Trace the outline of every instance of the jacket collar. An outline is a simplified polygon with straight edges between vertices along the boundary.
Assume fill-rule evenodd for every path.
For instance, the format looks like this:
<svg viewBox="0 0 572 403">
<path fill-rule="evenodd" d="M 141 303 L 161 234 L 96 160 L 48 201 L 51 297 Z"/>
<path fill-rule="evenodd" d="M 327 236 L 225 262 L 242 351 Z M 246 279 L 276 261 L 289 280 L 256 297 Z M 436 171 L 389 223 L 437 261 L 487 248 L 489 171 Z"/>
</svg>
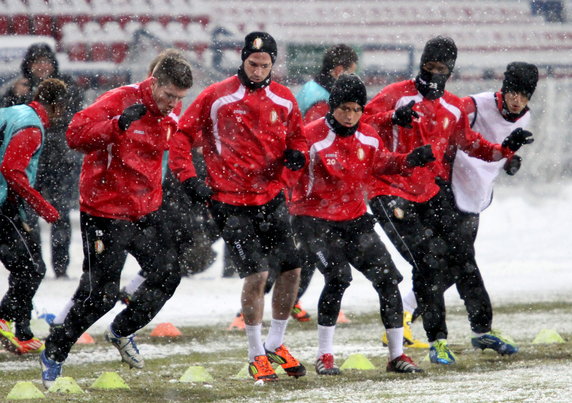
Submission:
<svg viewBox="0 0 572 403">
<path fill-rule="evenodd" d="M 27 104 L 36 112 L 40 119 L 44 128 L 49 128 L 50 124 L 50 123 L 47 112 L 44 106 L 38 102 L 34 101 L 30 102 L 32 103 Z"/>
<path fill-rule="evenodd" d="M 147 108 L 149 112 L 154 115 L 158 115 L 162 116 L 162 114 L 158 108 L 156 101 L 153 97 L 152 90 L 152 86 L 155 79 L 152 77 L 150 77 L 140 83 L 140 88 L 141 96 L 143 103 Z"/>
</svg>

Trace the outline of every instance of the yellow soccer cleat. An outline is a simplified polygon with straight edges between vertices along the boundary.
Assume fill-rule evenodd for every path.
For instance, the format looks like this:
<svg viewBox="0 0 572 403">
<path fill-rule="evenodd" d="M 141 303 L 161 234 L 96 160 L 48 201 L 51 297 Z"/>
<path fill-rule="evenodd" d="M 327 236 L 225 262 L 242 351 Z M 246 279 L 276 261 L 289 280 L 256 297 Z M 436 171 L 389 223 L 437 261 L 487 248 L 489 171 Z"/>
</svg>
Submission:
<svg viewBox="0 0 572 403">
<path fill-rule="evenodd" d="M 12 353 L 19 355 L 30 353 L 41 353 L 45 348 L 44 343 L 37 338 L 34 337 L 28 340 L 21 340 L 16 337 L 12 330 L 13 326 L 12 322 L 0 319 L 0 341 L 6 350 Z"/>
<path fill-rule="evenodd" d="M 411 326 L 412 315 L 409 311 L 404 311 L 403 316 L 403 327 L 404 331 L 403 338 L 403 346 L 407 348 L 416 348 L 425 349 L 429 348 L 429 344 L 422 341 L 414 338 Z M 383 345 L 387 347 L 388 343 L 387 332 L 383 332 L 381 339 Z"/>
</svg>

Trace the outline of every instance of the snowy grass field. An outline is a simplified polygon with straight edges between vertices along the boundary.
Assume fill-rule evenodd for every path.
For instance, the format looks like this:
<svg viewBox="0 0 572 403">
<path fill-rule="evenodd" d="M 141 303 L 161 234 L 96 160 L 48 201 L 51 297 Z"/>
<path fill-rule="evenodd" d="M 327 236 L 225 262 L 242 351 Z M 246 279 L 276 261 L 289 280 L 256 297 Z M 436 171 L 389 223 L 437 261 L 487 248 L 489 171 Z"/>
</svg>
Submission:
<svg viewBox="0 0 572 403">
<path fill-rule="evenodd" d="M 385 373 L 387 351 L 378 340 L 382 329 L 379 319 L 376 294 L 366 280 L 357 273 L 341 304 L 353 323 L 339 326 L 336 335 L 336 357 L 339 365 L 352 353 L 365 354 L 378 369 L 368 371 L 346 371 L 339 377 L 318 377 L 313 369 L 317 340 L 315 323 L 290 323 L 286 343 L 292 351 L 308 368 L 308 376 L 297 380 L 281 378 L 277 384 L 255 387 L 252 379 L 235 379 L 246 362 L 246 346 L 244 333 L 225 330 L 239 307 L 240 279 L 221 279 L 222 261 L 218 260 L 206 272 L 183 280 L 178 291 L 149 326 L 141 331 L 138 340 L 147 365 L 143 370 L 130 370 L 119 362 L 117 350 L 103 342 L 102 331 L 120 309 L 120 304 L 88 331 L 96 338 L 96 345 L 75 345 L 64 367 L 64 376 L 73 376 L 87 393 L 77 397 L 47 394 L 49 401 L 122 401 L 126 402 L 193 401 L 272 401 L 319 402 L 333 401 L 458 402 L 572 402 L 572 246 L 568 230 L 572 227 L 572 187 L 568 186 L 522 189 L 499 187 L 494 204 L 481 216 L 481 225 L 477 245 L 477 258 L 495 309 L 494 327 L 513 337 L 522 349 L 515 357 L 501 357 L 492 352 L 475 351 L 470 346 L 470 331 L 463 305 L 454 289 L 447 291 L 449 342 L 458 356 L 458 364 L 448 367 L 439 367 L 426 362 L 424 349 L 407 351 L 427 372 L 418 376 L 405 376 Z M 70 280 L 54 280 L 52 272 L 48 273 L 35 298 L 37 312 L 57 313 L 73 293 L 79 277 L 82 257 L 78 233 L 74 233 Z M 17 357 L 0 351 L 0 399 L 4 398 L 17 381 L 31 381 L 41 388 L 39 365 L 35 356 Z M 91 384 L 103 371 L 117 371 L 132 389 L 119 392 L 88 390 Z M 211 384 L 179 383 L 178 379 L 190 365 L 202 365 L 216 378 Z M 148 337 L 152 328 L 160 322 L 171 322 L 183 331 L 183 336 L 175 339 L 160 339 Z M 323 282 L 317 274 L 302 302 L 315 319 L 317 301 Z M 565 343 L 547 345 L 531 343 L 541 329 L 554 329 L 565 339 Z M 405 292 L 410 285 L 410 270 L 402 259 L 395 255 L 395 261 L 405 277 L 401 289 Z M 137 271 L 136 263 L 130 259 L 124 273 L 125 282 Z M 0 295 L 7 288 L 7 272 L 0 269 Z M 421 324 L 414 323 L 414 334 L 423 339 Z"/>
<path fill-rule="evenodd" d="M 337 361 L 340 366 L 350 353 L 363 353 L 378 368 L 373 370 L 346 370 L 340 377 L 318 377 L 313 370 L 316 339 L 314 323 L 291 323 L 288 336 L 288 346 L 309 369 L 307 376 L 299 379 L 289 379 L 283 374 L 278 383 L 257 387 L 250 378 L 239 375 L 245 364 L 244 335 L 239 331 L 227 332 L 217 325 L 181 327 L 184 336 L 170 339 L 151 338 L 145 330 L 138 338 L 139 346 L 147 361 L 144 370 L 131 370 L 119 362 L 117 351 L 97 334 L 96 344 L 75 346 L 64 371 L 64 376 L 72 376 L 85 391 L 85 395 L 63 395 L 48 393 L 48 399 L 56 401 L 140 402 L 145 401 L 238 401 L 261 402 L 268 401 L 319 402 L 334 401 L 456 402 L 488 402 L 569 401 L 571 389 L 572 343 L 545 345 L 531 345 L 532 331 L 518 331 L 529 328 L 530 319 L 536 317 L 549 318 L 555 322 L 572 315 L 571 307 L 564 304 L 541 303 L 530 305 L 508 305 L 497 308 L 497 319 L 504 324 L 505 331 L 515 334 L 522 350 L 514 357 L 502 357 L 488 350 L 484 352 L 472 350 L 469 343 L 464 310 L 459 307 L 452 310 L 449 319 L 453 336 L 450 340 L 459 362 L 451 367 L 439 367 L 427 362 L 425 350 L 410 349 L 406 351 L 426 370 L 425 374 L 407 375 L 390 374 L 385 371 L 386 351 L 379 342 L 380 324 L 376 314 L 351 315 L 353 323 L 339 326 L 337 333 Z M 0 396 L 5 396 L 18 380 L 33 380 L 39 388 L 37 356 L 17 357 L 0 353 L 0 367 L 3 375 L 0 381 Z M 130 387 L 129 391 L 98 391 L 88 389 L 94 380 L 104 371 L 117 371 Z M 215 378 L 208 383 L 183 383 L 178 380 L 190 365 L 201 365 Z M 569 324 L 562 336 L 570 341 L 572 330 Z M 421 335 L 421 329 L 415 324 L 415 333 Z"/>
</svg>

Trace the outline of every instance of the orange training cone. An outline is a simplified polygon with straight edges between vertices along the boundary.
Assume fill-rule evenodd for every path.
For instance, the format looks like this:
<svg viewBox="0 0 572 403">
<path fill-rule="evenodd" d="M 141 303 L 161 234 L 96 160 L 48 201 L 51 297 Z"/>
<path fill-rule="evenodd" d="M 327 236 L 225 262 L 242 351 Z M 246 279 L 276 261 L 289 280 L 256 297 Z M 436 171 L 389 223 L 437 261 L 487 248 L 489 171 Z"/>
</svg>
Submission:
<svg viewBox="0 0 572 403">
<path fill-rule="evenodd" d="M 243 314 L 239 312 L 233 320 L 227 329 L 228 330 L 245 330 L 245 324 Z"/>
<path fill-rule="evenodd" d="M 84 332 L 76 342 L 76 344 L 94 344 L 95 342 L 94 338 L 86 332 Z"/>
<path fill-rule="evenodd" d="M 347 323 L 351 323 L 351 320 L 348 318 L 346 316 L 342 310 L 340 310 L 337 320 L 337 323 L 340 324 Z"/>
<path fill-rule="evenodd" d="M 182 336 L 182 332 L 171 323 L 167 322 L 168 323 L 161 323 L 156 326 L 149 335 L 155 337 L 175 337 Z"/>
</svg>

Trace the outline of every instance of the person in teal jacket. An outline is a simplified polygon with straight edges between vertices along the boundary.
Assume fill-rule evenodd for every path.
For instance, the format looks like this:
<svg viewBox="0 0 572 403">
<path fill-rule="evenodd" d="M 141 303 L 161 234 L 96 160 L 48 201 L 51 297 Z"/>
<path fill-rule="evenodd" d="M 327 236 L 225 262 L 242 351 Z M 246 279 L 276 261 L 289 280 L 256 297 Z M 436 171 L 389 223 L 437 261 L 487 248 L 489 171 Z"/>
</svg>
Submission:
<svg viewBox="0 0 572 403">
<path fill-rule="evenodd" d="M 39 85 L 31 103 L 0 109 L 0 260 L 9 272 L 9 288 L 0 303 L 0 340 L 7 350 L 19 355 L 31 352 L 41 352 L 44 348 L 43 343 L 33 335 L 29 325 L 32 308 L 32 300 L 45 274 L 45 266 L 40 264 L 41 250 L 34 237 L 23 208 L 25 203 L 35 212 L 49 223 L 55 223 L 60 217 L 59 212 L 34 189 L 38 167 L 38 163 L 45 139 L 46 129 L 63 116 L 67 93 L 67 85 L 59 79 L 46 79 Z"/>
<path fill-rule="evenodd" d="M 357 70 L 358 57 L 354 49 L 344 44 L 338 44 L 327 49 L 324 55 L 321 68 L 319 72 L 314 78 L 303 85 L 301 89 L 296 95 L 296 99 L 304 120 L 304 124 L 307 124 L 326 115 L 329 110 L 329 106 L 328 101 L 331 90 L 337 78 L 342 74 L 348 74 L 353 73 Z"/>
</svg>

